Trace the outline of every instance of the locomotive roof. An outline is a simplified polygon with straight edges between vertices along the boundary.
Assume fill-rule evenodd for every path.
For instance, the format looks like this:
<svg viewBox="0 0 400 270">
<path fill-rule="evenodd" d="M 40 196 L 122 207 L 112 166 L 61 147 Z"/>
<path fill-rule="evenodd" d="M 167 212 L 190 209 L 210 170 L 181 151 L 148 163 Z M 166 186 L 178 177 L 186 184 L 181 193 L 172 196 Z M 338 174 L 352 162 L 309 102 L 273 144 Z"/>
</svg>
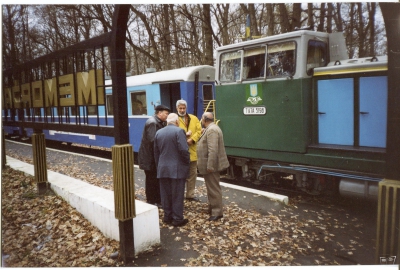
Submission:
<svg viewBox="0 0 400 270">
<path fill-rule="evenodd" d="M 354 59 L 347 59 L 328 63 L 328 66 L 324 67 L 314 68 L 314 76 L 330 75 L 362 72 L 383 71 L 387 70 L 387 56 L 379 56 L 375 57 L 369 57 Z"/>
<path fill-rule="evenodd" d="M 228 50 L 230 49 L 252 45 L 256 45 L 260 43 L 272 43 L 276 41 L 285 40 L 289 38 L 300 37 L 303 35 L 307 35 L 311 36 L 324 38 L 328 37 L 328 33 L 312 31 L 308 30 L 298 30 L 300 31 L 295 31 L 276 35 L 272 36 L 265 37 L 257 39 L 250 40 L 224 46 L 222 46 L 216 49 L 218 51 Z"/>
<path fill-rule="evenodd" d="M 215 68 L 211 66 L 205 65 L 200 66 L 184 67 L 182 68 L 164 71 L 149 73 L 133 76 L 127 77 L 127 87 L 131 86 L 144 85 L 164 83 L 169 83 L 185 81 L 195 81 L 195 74 L 198 70 L 199 74 L 199 81 L 208 81 L 213 82 L 215 75 Z M 106 81 L 106 85 L 111 85 L 111 80 Z"/>
</svg>

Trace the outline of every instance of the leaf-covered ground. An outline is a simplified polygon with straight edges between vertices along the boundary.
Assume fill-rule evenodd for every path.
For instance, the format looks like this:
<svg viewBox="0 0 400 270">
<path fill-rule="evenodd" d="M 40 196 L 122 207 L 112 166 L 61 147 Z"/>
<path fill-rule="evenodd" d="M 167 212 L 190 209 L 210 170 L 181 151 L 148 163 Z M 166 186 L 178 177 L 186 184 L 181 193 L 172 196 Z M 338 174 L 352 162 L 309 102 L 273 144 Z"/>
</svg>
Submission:
<svg viewBox="0 0 400 270">
<path fill-rule="evenodd" d="M 137 255 L 131 266 L 240 266 L 293 265 L 371 264 L 374 251 L 372 229 L 341 207 L 329 204 L 319 207 L 317 200 L 308 206 L 299 208 L 297 198 L 291 199 L 291 205 L 280 210 L 272 209 L 263 210 L 239 207 L 237 199 L 223 191 L 224 199 L 224 218 L 217 222 L 208 222 L 205 185 L 196 185 L 196 196 L 202 198 L 202 202 L 185 202 L 185 215 L 190 221 L 185 227 L 177 228 L 162 224 L 163 210 L 159 210 L 161 233 L 169 237 L 168 242 L 152 248 L 147 252 Z M 8 169 L 2 172 L 2 232 L 3 260 L 7 266 L 17 267 L 22 266 L 38 267 L 43 266 L 115 266 L 124 264 L 117 260 L 110 259 L 111 254 L 118 251 L 119 243 L 106 238 L 77 212 L 60 198 L 52 194 L 40 197 L 36 196 L 36 186 L 32 178 Z M 48 169 L 71 176 L 104 188 L 112 189 L 112 173 L 106 168 L 96 168 L 97 164 L 88 164 L 71 156 L 63 158 L 65 162 L 48 162 Z M 145 200 L 143 173 L 137 172 L 136 195 L 138 199 Z M 9 155 L 32 164 L 31 158 L 8 150 Z M 168 256 L 157 256 L 169 248 L 173 248 L 169 260 L 162 261 Z M 258 195 L 247 194 L 246 202 L 260 199 Z M 57 158 L 48 153 L 48 159 L 53 161 Z M 261 205 L 254 201 L 253 205 Z"/>
<path fill-rule="evenodd" d="M 119 242 L 104 237 L 100 231 L 92 225 L 78 212 L 60 197 L 51 192 L 39 196 L 32 176 L 27 176 L 21 172 L 13 170 L 7 167 L 2 173 L 2 248 L 3 266 L 12 267 L 55 267 L 118 266 L 118 262 L 110 258 L 111 254 L 117 251 L 119 247 Z"/>
</svg>

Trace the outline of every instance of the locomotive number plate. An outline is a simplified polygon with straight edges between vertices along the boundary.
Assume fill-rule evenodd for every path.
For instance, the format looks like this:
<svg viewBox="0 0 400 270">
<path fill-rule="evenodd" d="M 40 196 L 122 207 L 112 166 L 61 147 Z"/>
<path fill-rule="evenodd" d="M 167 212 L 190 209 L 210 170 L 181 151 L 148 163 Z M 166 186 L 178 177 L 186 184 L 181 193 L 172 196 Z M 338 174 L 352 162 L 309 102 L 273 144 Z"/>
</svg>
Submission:
<svg viewBox="0 0 400 270">
<path fill-rule="evenodd" d="M 244 107 L 243 110 L 244 115 L 265 115 L 266 113 L 266 108 L 264 107 Z"/>
</svg>

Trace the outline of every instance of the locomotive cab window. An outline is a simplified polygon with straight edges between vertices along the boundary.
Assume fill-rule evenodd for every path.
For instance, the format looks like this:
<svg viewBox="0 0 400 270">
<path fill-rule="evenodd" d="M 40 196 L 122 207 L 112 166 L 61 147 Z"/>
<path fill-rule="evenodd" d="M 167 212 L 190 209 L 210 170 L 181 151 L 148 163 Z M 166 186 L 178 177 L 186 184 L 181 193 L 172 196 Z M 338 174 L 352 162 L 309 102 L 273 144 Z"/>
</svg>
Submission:
<svg viewBox="0 0 400 270">
<path fill-rule="evenodd" d="M 146 98 L 146 93 L 143 91 L 139 91 L 141 92 L 137 92 L 131 93 L 131 105 L 132 115 L 147 115 Z"/>
<path fill-rule="evenodd" d="M 285 42 L 277 44 L 269 45 L 268 44 L 267 75 L 268 78 L 279 77 L 292 76 L 295 74 L 296 64 L 296 48 L 294 40 L 289 42 Z"/>
<path fill-rule="evenodd" d="M 311 76 L 313 73 L 314 68 L 326 66 L 328 64 L 327 47 L 327 43 L 321 41 L 311 40 L 308 42 L 307 57 L 307 64 L 306 66 L 307 74 Z"/>
<path fill-rule="evenodd" d="M 264 68 L 265 62 L 265 47 L 260 47 L 262 48 L 258 48 L 248 49 L 244 50 L 243 67 L 243 79 L 250 79 L 264 78 L 265 76 Z"/>
<path fill-rule="evenodd" d="M 241 69 L 241 59 L 242 51 L 234 51 L 236 52 L 231 52 L 223 53 L 220 57 L 219 78 L 221 82 L 235 82 L 240 79 Z"/>
</svg>

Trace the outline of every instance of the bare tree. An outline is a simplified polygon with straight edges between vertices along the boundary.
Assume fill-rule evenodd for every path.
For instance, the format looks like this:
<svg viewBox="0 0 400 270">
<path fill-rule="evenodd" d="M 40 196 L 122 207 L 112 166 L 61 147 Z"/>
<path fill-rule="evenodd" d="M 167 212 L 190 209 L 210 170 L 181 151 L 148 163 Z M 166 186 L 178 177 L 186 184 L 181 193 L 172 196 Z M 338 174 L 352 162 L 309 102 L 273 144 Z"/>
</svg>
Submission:
<svg viewBox="0 0 400 270">
<path fill-rule="evenodd" d="M 370 35 L 369 40 L 369 55 L 371 56 L 376 54 L 375 49 L 375 23 L 376 7 L 376 3 L 367 3 L 368 12 L 368 16 L 369 20 L 368 25 Z"/>
<path fill-rule="evenodd" d="M 267 4 L 267 15 L 268 27 L 267 36 L 271 36 L 275 34 L 274 28 L 275 28 L 274 8 L 274 4 Z"/>
<path fill-rule="evenodd" d="M 313 30 L 315 26 L 314 19 L 314 8 L 312 3 L 308 3 L 307 8 L 307 13 L 308 19 L 307 17 L 308 22 L 308 26 L 312 28 Z"/>
<path fill-rule="evenodd" d="M 292 31 L 297 28 L 297 29 L 301 28 L 301 21 L 302 23 L 301 14 L 302 10 L 301 8 L 301 4 L 299 3 L 295 3 L 293 4 L 292 21 L 290 30 Z"/>
<path fill-rule="evenodd" d="M 219 29 L 221 34 L 221 38 L 216 37 L 216 42 L 218 46 L 230 44 L 230 41 L 228 29 L 229 25 L 229 9 L 230 5 L 228 4 L 216 4 L 216 7 L 214 12 L 214 16 Z"/>
<path fill-rule="evenodd" d="M 214 65 L 213 56 L 213 45 L 211 19 L 211 14 L 210 5 L 208 4 L 203 4 L 203 23 L 204 41 L 205 39 L 204 46 L 204 56 L 205 54 L 204 64 L 205 64 L 213 66 Z"/>
</svg>

